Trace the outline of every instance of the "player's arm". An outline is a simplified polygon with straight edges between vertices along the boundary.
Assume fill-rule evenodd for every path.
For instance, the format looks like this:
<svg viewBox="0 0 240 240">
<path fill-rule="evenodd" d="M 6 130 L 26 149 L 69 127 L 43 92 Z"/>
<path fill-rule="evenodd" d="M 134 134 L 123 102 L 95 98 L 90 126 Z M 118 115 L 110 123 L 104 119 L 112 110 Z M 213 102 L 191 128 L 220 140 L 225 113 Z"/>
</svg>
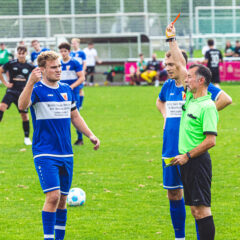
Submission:
<svg viewBox="0 0 240 240">
<path fill-rule="evenodd" d="M 185 80 L 187 76 L 187 71 L 186 66 L 187 64 L 185 58 L 184 58 L 181 50 L 179 47 L 177 42 L 175 38 L 176 34 L 176 32 L 175 28 L 173 24 L 169 24 L 166 29 L 166 35 L 170 50 L 172 59 L 173 59 L 176 66 L 179 69 L 181 78 L 181 82 L 184 87 L 185 87 Z"/>
<path fill-rule="evenodd" d="M 83 60 L 83 68 L 84 74 L 85 74 L 87 66 L 86 61 L 87 60 Z"/>
<path fill-rule="evenodd" d="M 191 158 L 194 158 L 199 156 L 210 149 L 216 145 L 216 136 L 212 134 L 206 134 L 206 137 L 204 141 L 196 147 L 190 151 L 189 152 Z M 172 162 L 172 165 L 182 165 L 186 164 L 189 160 L 189 158 L 186 153 L 185 154 L 176 156 L 171 162 Z"/>
<path fill-rule="evenodd" d="M 208 50 L 205 54 L 205 57 L 203 61 L 199 63 L 206 64 L 207 65 L 209 61 L 210 56 Z"/>
<path fill-rule="evenodd" d="M 4 71 L 3 67 L 0 67 L 0 79 L 3 84 L 8 88 L 10 88 L 14 85 L 11 83 L 6 82 L 3 76 Z"/>
<path fill-rule="evenodd" d="M 232 103 L 232 99 L 228 94 L 223 91 L 222 90 L 216 101 L 215 102 L 216 107 L 218 111 L 222 110 L 223 109 Z"/>
<path fill-rule="evenodd" d="M 32 72 L 26 85 L 19 98 L 18 103 L 18 108 L 21 110 L 27 109 L 31 104 L 31 97 L 34 85 L 36 83 L 41 80 L 41 72 L 39 68 L 37 66 Z"/>
<path fill-rule="evenodd" d="M 164 122 L 163 129 L 165 129 L 166 117 L 166 109 L 165 102 L 161 101 L 159 98 L 159 96 L 156 101 L 156 106 L 158 110 L 159 110 L 162 115 L 164 119 Z"/>
<path fill-rule="evenodd" d="M 98 149 L 100 145 L 100 141 L 99 140 L 92 132 L 88 127 L 84 120 L 80 115 L 78 110 L 76 109 L 71 112 L 71 119 L 72 123 L 77 130 L 81 132 L 90 139 L 90 140 L 94 145 L 94 150 L 96 150 Z"/>
<path fill-rule="evenodd" d="M 80 71 L 76 73 L 78 77 L 78 79 L 70 86 L 73 90 L 75 88 L 84 82 L 85 78 L 83 71 Z"/>
<path fill-rule="evenodd" d="M 97 54 L 97 51 L 95 49 L 95 56 L 94 56 L 96 61 L 97 61 L 98 64 L 101 64 L 102 62 L 99 58 Z"/>
</svg>

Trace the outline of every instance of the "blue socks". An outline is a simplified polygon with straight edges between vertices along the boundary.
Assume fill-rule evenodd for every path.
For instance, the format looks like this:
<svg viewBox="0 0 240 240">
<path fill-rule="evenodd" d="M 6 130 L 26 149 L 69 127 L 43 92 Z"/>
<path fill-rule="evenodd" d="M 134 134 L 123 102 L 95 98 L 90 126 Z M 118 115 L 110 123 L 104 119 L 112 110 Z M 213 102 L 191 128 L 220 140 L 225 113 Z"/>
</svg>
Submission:
<svg viewBox="0 0 240 240">
<path fill-rule="evenodd" d="M 54 212 L 48 212 L 42 211 L 42 219 L 44 235 L 44 240 L 54 240 L 54 227 L 56 220 L 56 213 Z"/>
<path fill-rule="evenodd" d="M 55 240 L 63 240 L 65 235 L 65 229 L 67 218 L 67 209 L 61 210 L 63 209 L 57 209 L 56 216 L 55 233 Z"/>
<path fill-rule="evenodd" d="M 195 224 L 197 237 L 197 240 L 200 240 L 200 237 L 198 227 L 197 221 L 195 219 Z"/>
<path fill-rule="evenodd" d="M 83 102 L 84 98 L 85 97 L 80 95 L 80 101 L 79 106 L 80 104 L 80 109 L 81 109 Z"/>
<path fill-rule="evenodd" d="M 185 208 L 184 199 L 182 198 L 183 199 L 179 200 L 173 201 L 175 200 L 170 200 L 170 211 L 172 222 L 174 228 L 175 234 L 175 238 L 185 238 L 185 226 L 186 212 Z"/>
</svg>

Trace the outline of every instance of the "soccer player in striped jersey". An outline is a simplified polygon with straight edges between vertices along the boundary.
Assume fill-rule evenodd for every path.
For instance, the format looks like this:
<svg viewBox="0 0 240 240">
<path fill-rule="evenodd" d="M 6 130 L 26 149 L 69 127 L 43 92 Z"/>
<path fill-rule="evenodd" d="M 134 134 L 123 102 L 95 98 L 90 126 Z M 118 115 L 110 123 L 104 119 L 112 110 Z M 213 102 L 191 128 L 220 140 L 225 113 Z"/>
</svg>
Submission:
<svg viewBox="0 0 240 240">
<path fill-rule="evenodd" d="M 32 43 L 32 47 L 34 48 L 34 50 L 31 54 L 31 61 L 33 65 L 37 66 L 37 58 L 41 53 L 45 51 L 49 51 L 51 49 L 45 48 L 41 48 L 39 41 L 35 39 L 36 40 L 32 40 L 31 45 Z"/>
<path fill-rule="evenodd" d="M 85 76 L 86 68 L 86 55 L 83 50 L 80 49 L 80 39 L 76 38 L 73 38 L 71 41 L 72 49 L 74 49 L 70 52 L 70 56 L 74 58 L 79 61 L 79 62 L 83 67 L 84 76 Z M 84 84 L 80 85 L 80 93 L 79 91 L 80 99 L 80 108 L 81 110 L 82 106 L 84 98 L 84 89 L 83 91 Z"/>
<path fill-rule="evenodd" d="M 69 85 L 59 82 L 61 75 L 61 64 L 58 54 L 52 51 L 47 51 L 40 54 L 37 61 L 39 67 L 34 69 L 25 88 L 20 96 L 18 105 L 20 110 L 30 107 L 31 111 L 34 131 L 33 136 L 33 144 L 32 148 L 35 167 L 38 174 L 41 186 L 45 195 L 45 201 L 42 212 L 42 220 L 45 240 L 62 240 L 64 239 L 67 216 L 66 202 L 68 193 L 71 186 L 73 170 L 73 154 L 71 142 L 71 122 L 76 128 L 87 136 L 94 145 L 96 151 L 99 147 L 100 143 L 98 139 L 88 127 L 76 108 L 73 91 Z"/>
<path fill-rule="evenodd" d="M 75 59 L 70 57 L 70 51 L 71 47 L 69 43 L 66 42 L 62 43 L 58 46 L 62 58 L 61 62 L 62 68 L 61 82 L 68 84 L 73 90 L 76 102 L 77 109 L 79 110 L 80 106 L 80 99 L 79 92 L 81 87 L 82 89 L 85 77 L 83 71 L 82 65 Z M 77 131 L 78 138 L 74 144 L 75 145 L 83 145 L 83 137 L 81 132 Z"/>
<path fill-rule="evenodd" d="M 175 39 L 175 30 L 174 26 L 167 26 L 172 29 L 167 33 L 172 35 L 167 40 L 169 43 L 170 51 L 167 52 L 165 56 L 165 63 L 169 78 L 164 84 L 157 99 L 156 104 L 164 119 L 164 126 L 162 154 L 163 180 L 163 186 L 168 192 L 168 197 L 170 204 L 170 213 L 173 226 L 175 233 L 175 240 L 185 240 L 185 222 L 186 214 L 183 196 L 183 187 L 181 179 L 179 166 L 172 166 L 166 167 L 164 160 L 179 155 L 178 147 L 180 122 L 182 113 L 182 105 L 185 103 L 186 97 L 184 86 L 187 75 L 187 71 L 186 67 L 187 63 L 187 56 L 185 52 L 180 50 Z M 211 84 L 210 83 L 208 90 L 211 94 L 211 98 L 215 103 L 218 111 L 224 108 L 231 103 L 231 99 L 225 92 Z M 196 228 L 197 230 L 197 223 Z"/>
</svg>

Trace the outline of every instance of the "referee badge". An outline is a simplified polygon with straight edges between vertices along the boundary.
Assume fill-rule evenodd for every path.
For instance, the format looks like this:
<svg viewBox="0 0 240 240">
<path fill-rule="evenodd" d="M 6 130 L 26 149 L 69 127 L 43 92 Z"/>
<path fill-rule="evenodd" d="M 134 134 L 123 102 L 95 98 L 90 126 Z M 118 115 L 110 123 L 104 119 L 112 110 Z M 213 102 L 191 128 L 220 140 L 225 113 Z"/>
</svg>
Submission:
<svg viewBox="0 0 240 240">
<path fill-rule="evenodd" d="M 182 93 L 182 100 L 186 100 L 186 94 L 183 90 Z"/>
<path fill-rule="evenodd" d="M 68 98 L 67 93 L 61 93 L 61 94 L 65 101 L 66 100 L 67 102 Z"/>
</svg>

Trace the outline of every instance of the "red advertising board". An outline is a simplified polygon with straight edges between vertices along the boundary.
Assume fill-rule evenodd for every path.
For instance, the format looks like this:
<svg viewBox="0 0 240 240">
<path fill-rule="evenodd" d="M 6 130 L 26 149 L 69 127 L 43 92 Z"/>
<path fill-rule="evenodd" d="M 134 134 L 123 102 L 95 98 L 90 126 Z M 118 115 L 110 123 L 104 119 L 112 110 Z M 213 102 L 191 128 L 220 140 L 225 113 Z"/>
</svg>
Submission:
<svg viewBox="0 0 240 240">
<path fill-rule="evenodd" d="M 220 77 L 221 81 L 240 81 L 240 62 L 236 61 L 232 62 L 225 62 L 220 64 Z M 130 74 L 131 72 L 135 72 L 137 68 L 137 66 L 136 62 L 126 62 L 125 65 L 125 81 L 130 81 Z M 193 63 L 189 63 L 189 65 L 191 64 Z"/>
</svg>

